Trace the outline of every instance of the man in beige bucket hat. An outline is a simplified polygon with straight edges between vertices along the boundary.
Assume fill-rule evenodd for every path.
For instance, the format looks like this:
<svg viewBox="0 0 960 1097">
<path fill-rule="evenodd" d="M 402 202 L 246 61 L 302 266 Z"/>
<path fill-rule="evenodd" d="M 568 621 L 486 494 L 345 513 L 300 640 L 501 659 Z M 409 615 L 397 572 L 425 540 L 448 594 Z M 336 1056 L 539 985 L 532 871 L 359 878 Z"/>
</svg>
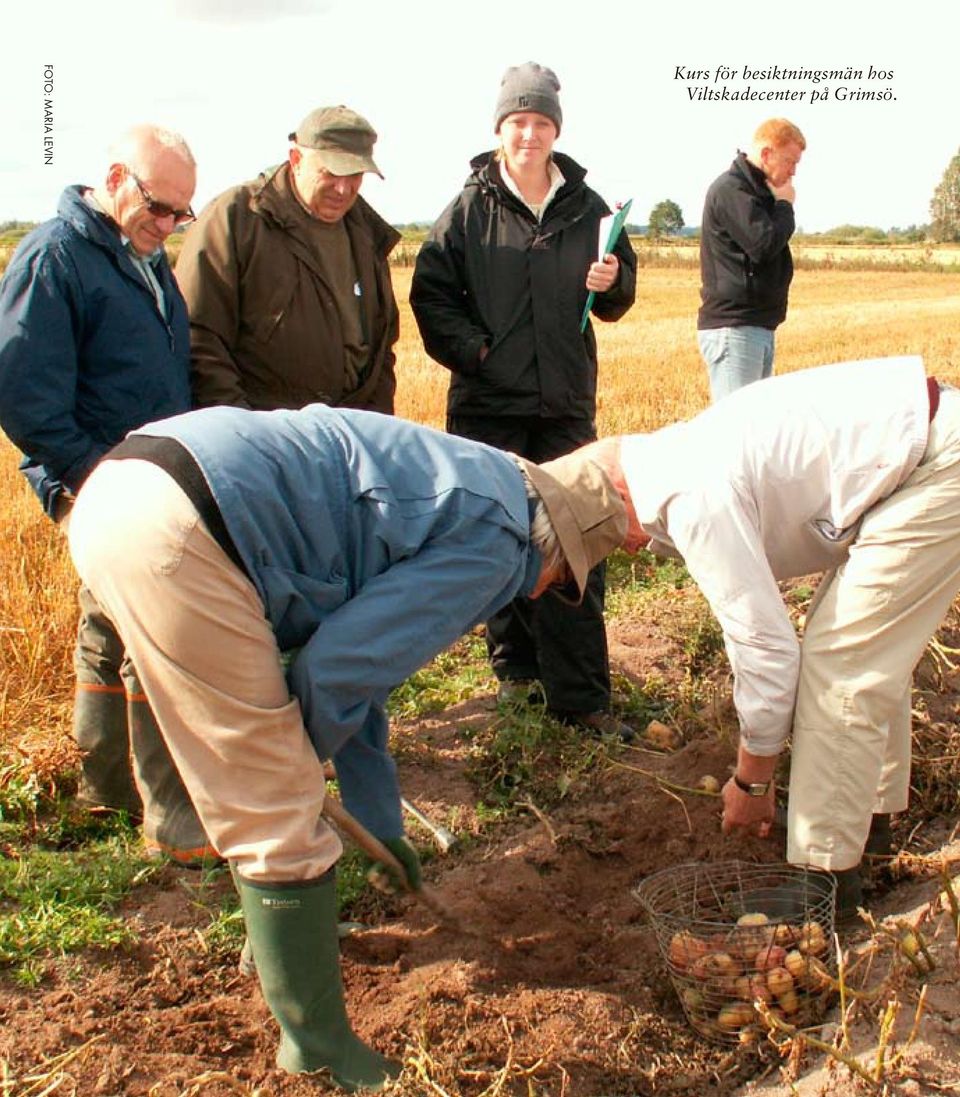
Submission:
<svg viewBox="0 0 960 1097">
<path fill-rule="evenodd" d="M 388 748 L 386 702 L 390 689 L 466 631 L 518 596 L 538 598 L 556 584 L 571 583 L 580 597 L 591 569 L 626 538 L 628 515 L 615 486 L 588 454 L 574 454 L 539 467 L 488 446 L 391 417 L 313 405 L 302 410 L 265 413 L 223 407 L 200 410 L 142 427 L 104 457 L 78 496 L 70 528 L 71 551 L 79 573 L 113 620 L 138 668 L 162 734 L 214 846 L 231 863 L 265 1000 L 282 1028 L 278 1065 L 292 1073 L 328 1069 L 344 1088 L 378 1087 L 397 1072 L 395 1065 L 357 1038 L 347 1020 L 340 981 L 333 868 L 341 852 L 340 840 L 321 817 L 325 791 L 322 759 L 332 758 L 345 807 L 400 860 L 413 887 L 420 886 L 419 856 L 404 836 L 397 771 Z"/>
<path fill-rule="evenodd" d="M 786 860 L 835 875 L 838 917 L 847 918 L 864 902 L 862 858 L 891 853 L 891 815 L 906 810 L 910 790 L 911 690 L 914 668 L 960 590 L 960 392 L 929 377 L 919 356 L 842 363 L 794 372 L 741 388 L 691 420 L 648 433 L 606 439 L 572 455 L 599 461 L 623 498 L 631 526 L 624 549 L 647 545 L 656 554 L 682 558 L 718 618 L 731 666 L 740 737 L 736 769 L 722 792 L 724 832 L 769 835 L 775 816 L 775 772 L 779 754 L 791 740 Z M 824 572 L 799 638 L 778 583 Z"/>
<path fill-rule="evenodd" d="M 177 265 L 177 276 L 189 309 L 191 322 L 191 370 L 194 401 L 199 407 L 222 404 L 256 409 L 297 408 L 313 402 L 393 413 L 395 348 L 399 317 L 386 258 L 400 237 L 358 194 L 365 174 L 382 175 L 372 155 L 378 134 L 364 117 L 342 104 L 312 110 L 291 133 L 287 159 L 282 165 L 220 195 L 205 209 L 186 237 Z"/>
</svg>

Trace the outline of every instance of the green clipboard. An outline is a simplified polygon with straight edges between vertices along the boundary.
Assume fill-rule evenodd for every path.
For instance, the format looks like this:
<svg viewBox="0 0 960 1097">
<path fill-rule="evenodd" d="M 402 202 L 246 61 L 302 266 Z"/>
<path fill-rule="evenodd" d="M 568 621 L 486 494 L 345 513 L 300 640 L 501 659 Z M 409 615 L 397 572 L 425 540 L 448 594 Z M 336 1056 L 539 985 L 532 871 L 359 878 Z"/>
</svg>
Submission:
<svg viewBox="0 0 960 1097">
<path fill-rule="evenodd" d="M 632 198 L 618 207 L 614 215 L 602 254 L 610 254 L 624 225 L 632 203 Z M 596 295 L 595 291 L 590 291 L 587 298 L 580 322 L 580 334 L 585 331 L 593 303 Z"/>
</svg>

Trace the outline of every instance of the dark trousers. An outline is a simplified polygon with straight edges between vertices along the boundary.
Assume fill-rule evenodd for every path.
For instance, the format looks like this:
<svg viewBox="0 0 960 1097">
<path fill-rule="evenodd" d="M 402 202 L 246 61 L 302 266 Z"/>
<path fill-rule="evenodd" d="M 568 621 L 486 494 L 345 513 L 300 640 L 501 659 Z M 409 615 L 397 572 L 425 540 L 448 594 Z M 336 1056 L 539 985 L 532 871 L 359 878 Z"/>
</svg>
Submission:
<svg viewBox="0 0 960 1097">
<path fill-rule="evenodd" d="M 130 699 L 141 695 L 141 687 L 116 630 L 86 585 L 81 584 L 79 591 L 80 613 L 74 659 L 76 680 L 74 704 L 74 737 L 83 754 L 78 794 L 85 804 L 124 810 L 137 817 L 142 816 L 142 802 L 133 778 L 129 721 Z"/>
<path fill-rule="evenodd" d="M 563 713 L 587 713 L 608 709 L 610 697 L 610 678 L 604 618 L 604 564 L 600 564 L 591 572 L 582 603 L 575 607 L 547 593 L 537 600 L 517 598 L 487 622 L 487 645 L 494 671 L 500 680 L 539 679 L 543 684 L 548 708 Z M 504 416 L 447 416 L 447 432 L 505 449 L 538 463 L 554 459 L 596 439 L 595 425 L 591 420 Z"/>
</svg>

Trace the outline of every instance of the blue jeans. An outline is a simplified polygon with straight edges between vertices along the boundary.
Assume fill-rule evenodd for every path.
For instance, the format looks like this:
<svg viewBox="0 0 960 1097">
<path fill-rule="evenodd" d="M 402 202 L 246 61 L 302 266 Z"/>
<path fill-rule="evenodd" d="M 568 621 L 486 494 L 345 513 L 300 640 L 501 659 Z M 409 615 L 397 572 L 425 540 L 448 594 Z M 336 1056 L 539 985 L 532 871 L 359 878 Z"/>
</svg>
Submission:
<svg viewBox="0 0 960 1097">
<path fill-rule="evenodd" d="M 737 389 L 753 382 L 767 378 L 772 374 L 774 353 L 774 331 L 763 327 L 743 326 L 712 329 L 698 330 L 698 341 L 700 350 L 708 369 L 712 401 L 716 402 Z"/>
</svg>

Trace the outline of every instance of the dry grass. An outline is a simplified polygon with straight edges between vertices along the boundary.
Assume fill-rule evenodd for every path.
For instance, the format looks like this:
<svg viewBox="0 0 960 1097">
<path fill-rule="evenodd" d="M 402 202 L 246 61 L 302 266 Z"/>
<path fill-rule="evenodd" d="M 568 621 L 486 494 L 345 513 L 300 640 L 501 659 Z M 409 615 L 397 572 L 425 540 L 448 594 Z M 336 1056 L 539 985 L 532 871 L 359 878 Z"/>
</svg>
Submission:
<svg viewBox="0 0 960 1097">
<path fill-rule="evenodd" d="M 957 245 L 921 243 L 907 244 L 858 244 L 816 241 L 812 238 L 795 238 L 791 242 L 791 249 L 797 268 L 824 269 L 842 268 L 846 270 L 951 271 L 960 267 L 960 249 Z M 633 237 L 642 265 L 663 266 L 697 266 L 699 261 L 699 242 L 695 239 L 679 239 L 649 242 L 644 238 Z"/>
<path fill-rule="evenodd" d="M 76 580 L 60 534 L 42 514 L 18 474 L 14 449 L 0 436 L 0 734 L 0 747 L 51 736 L 63 742 L 69 709 Z M 830 271 L 800 271 L 795 280 L 789 319 L 778 335 L 777 368 L 782 372 L 839 360 L 907 353 L 923 353 L 931 373 L 960 384 L 960 274 Z M 695 318 L 698 301 L 698 275 L 694 269 L 648 267 L 641 270 L 637 304 L 624 320 L 614 325 L 597 324 L 601 360 L 598 423 L 600 434 L 652 430 L 675 419 L 689 417 L 707 405 L 709 391 L 696 345 Z M 402 310 L 402 335 L 398 350 L 399 371 L 398 414 L 442 428 L 448 372 L 426 358 L 407 301 L 411 269 L 396 268 L 393 275 Z"/>
<path fill-rule="evenodd" d="M 960 273 L 799 271 L 794 281 L 788 318 L 777 335 L 777 371 L 784 372 L 830 362 L 904 354 L 923 354 L 928 370 L 944 380 L 960 383 Z M 644 268 L 639 272 L 637 305 L 617 324 L 594 324 L 600 347 L 598 430 L 603 434 L 651 430 L 704 409 L 709 399 L 706 375 L 696 344 L 696 314 L 699 303 L 699 271 L 677 268 Z M 401 340 L 398 351 L 399 373 L 398 414 L 442 427 L 448 373 L 425 356 L 407 300 L 411 273 L 408 269 L 396 269 L 393 278 L 401 305 Z"/>
<path fill-rule="evenodd" d="M 0 743 L 22 742 L 26 737 L 60 737 L 65 731 L 72 688 L 71 656 L 76 618 L 76 580 L 61 534 L 45 516 L 17 470 L 16 453 L 1 435 L 2 455 L 0 462 L 0 647 Z"/>
</svg>

